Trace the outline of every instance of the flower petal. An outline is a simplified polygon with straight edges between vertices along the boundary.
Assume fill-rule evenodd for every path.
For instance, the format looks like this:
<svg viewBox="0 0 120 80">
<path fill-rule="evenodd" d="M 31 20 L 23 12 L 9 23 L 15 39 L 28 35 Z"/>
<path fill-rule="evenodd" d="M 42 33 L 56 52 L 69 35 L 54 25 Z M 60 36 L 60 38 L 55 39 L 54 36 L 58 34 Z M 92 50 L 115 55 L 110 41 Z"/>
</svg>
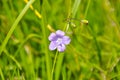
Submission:
<svg viewBox="0 0 120 80">
<path fill-rule="evenodd" d="M 63 37 L 65 34 L 66 33 L 60 30 L 57 30 L 56 33 L 57 36 Z"/>
<path fill-rule="evenodd" d="M 64 36 L 62 39 L 64 40 L 62 42 L 67 45 L 68 44 L 69 44 L 71 40 L 68 36 Z"/>
<path fill-rule="evenodd" d="M 55 50 L 57 47 L 57 45 L 55 41 L 52 41 L 49 46 L 50 51 L 51 50 Z"/>
<path fill-rule="evenodd" d="M 56 34 L 55 33 L 51 33 L 49 37 L 47 38 L 51 41 L 52 41 L 56 39 Z"/>
<path fill-rule="evenodd" d="M 66 48 L 64 44 L 62 44 L 58 46 L 57 49 L 59 52 L 63 52 Z"/>
</svg>

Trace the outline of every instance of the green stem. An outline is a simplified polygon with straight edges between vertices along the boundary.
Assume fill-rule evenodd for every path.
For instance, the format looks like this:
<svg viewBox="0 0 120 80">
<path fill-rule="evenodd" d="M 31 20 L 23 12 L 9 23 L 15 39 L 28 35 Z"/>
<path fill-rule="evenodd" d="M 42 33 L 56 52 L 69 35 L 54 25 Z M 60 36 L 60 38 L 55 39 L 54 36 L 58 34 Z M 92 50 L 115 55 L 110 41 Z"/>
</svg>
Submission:
<svg viewBox="0 0 120 80">
<path fill-rule="evenodd" d="M 74 18 L 79 7 L 79 3 L 80 5 L 81 0 L 75 0 L 74 4 L 72 8 L 72 17 Z"/>
<path fill-rule="evenodd" d="M 45 9 L 46 5 L 46 1 L 48 0 L 45 0 L 42 5 L 42 17 L 43 15 L 42 20 L 42 25 L 39 25 L 43 27 L 42 28 L 43 40 L 42 38 L 44 45 L 43 46 L 45 49 L 44 50 L 46 63 L 47 75 L 46 75 L 48 80 L 52 79 L 51 78 L 51 60 L 48 49 L 48 36 L 47 31 L 48 33 L 47 29 L 48 30 L 46 26 L 47 26 L 48 22 L 47 24 L 47 20 L 46 7 Z M 41 36 L 41 33 L 40 34 Z"/>
<path fill-rule="evenodd" d="M 90 3 L 91 0 L 88 0 L 87 6 L 85 11 L 84 18 L 86 18 L 88 11 L 88 10 Z"/>
<path fill-rule="evenodd" d="M 1 67 L 0 69 L 0 73 L 2 80 L 5 80 L 4 77 Z"/>
<path fill-rule="evenodd" d="M 96 46 L 97 50 L 98 53 L 97 53 L 99 60 L 100 65 L 102 65 L 102 58 L 101 53 L 101 49 L 99 45 L 99 43 L 97 39 L 97 37 L 93 29 L 92 28 L 92 27 L 89 23 L 89 28 L 88 26 L 90 33 L 91 31 L 91 33 L 93 37 L 94 42 Z"/>
<path fill-rule="evenodd" d="M 33 33 L 29 35 L 25 38 L 27 39 L 24 39 L 23 43 L 22 41 L 14 55 L 14 57 L 17 57 L 15 56 L 19 54 L 18 53 L 26 42 L 30 39 L 34 37 L 37 38 L 41 38 L 39 35 L 35 34 L 33 34 Z"/>
<path fill-rule="evenodd" d="M 4 51 L 7 56 L 14 61 L 21 71 L 22 68 L 20 64 L 13 56 L 9 54 L 7 50 L 5 49 Z"/>
<path fill-rule="evenodd" d="M 17 18 L 12 26 L 9 31 L 5 39 L 4 40 L 2 46 L 1 44 L 0 53 L 1 56 L 1 52 L 2 53 L 4 49 L 7 44 L 7 43 L 11 36 L 13 32 L 22 18 L 26 12 L 29 8 L 30 6 L 35 0 L 30 0 L 20 14 Z"/>
<path fill-rule="evenodd" d="M 59 52 L 57 50 L 56 53 L 54 60 L 53 66 L 51 74 L 51 80 L 53 80 L 53 75 L 54 71 L 57 58 Z"/>
</svg>

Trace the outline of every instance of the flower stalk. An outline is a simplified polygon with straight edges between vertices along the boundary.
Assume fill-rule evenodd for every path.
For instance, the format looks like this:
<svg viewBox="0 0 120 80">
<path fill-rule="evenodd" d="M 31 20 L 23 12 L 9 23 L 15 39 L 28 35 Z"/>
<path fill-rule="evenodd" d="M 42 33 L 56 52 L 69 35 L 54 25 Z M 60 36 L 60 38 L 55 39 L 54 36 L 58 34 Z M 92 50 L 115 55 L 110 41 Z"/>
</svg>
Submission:
<svg viewBox="0 0 120 80">
<path fill-rule="evenodd" d="M 53 75 L 54 71 L 57 58 L 59 52 L 57 50 L 56 53 L 54 60 L 53 66 L 51 74 L 51 80 L 53 80 Z"/>
</svg>

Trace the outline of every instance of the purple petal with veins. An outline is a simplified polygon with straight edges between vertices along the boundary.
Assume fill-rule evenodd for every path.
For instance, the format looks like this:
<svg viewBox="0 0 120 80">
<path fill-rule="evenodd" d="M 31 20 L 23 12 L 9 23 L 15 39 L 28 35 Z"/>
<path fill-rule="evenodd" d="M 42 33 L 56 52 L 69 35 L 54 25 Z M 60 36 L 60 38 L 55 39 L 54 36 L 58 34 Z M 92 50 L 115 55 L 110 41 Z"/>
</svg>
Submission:
<svg viewBox="0 0 120 80">
<path fill-rule="evenodd" d="M 51 50 L 55 50 L 57 47 L 57 45 L 55 41 L 52 41 L 49 46 L 50 51 Z"/>
<path fill-rule="evenodd" d="M 57 30 L 56 33 L 57 36 L 63 37 L 65 34 L 63 31 L 59 30 Z"/>
<path fill-rule="evenodd" d="M 68 36 L 64 36 L 62 39 L 64 40 L 62 42 L 67 45 L 69 44 L 71 40 Z"/>
<path fill-rule="evenodd" d="M 56 36 L 56 34 L 55 33 L 51 33 L 49 37 L 47 38 L 51 41 L 55 40 Z"/>
<path fill-rule="evenodd" d="M 57 49 L 59 52 L 63 52 L 66 48 L 64 44 L 62 44 L 58 46 Z"/>
</svg>

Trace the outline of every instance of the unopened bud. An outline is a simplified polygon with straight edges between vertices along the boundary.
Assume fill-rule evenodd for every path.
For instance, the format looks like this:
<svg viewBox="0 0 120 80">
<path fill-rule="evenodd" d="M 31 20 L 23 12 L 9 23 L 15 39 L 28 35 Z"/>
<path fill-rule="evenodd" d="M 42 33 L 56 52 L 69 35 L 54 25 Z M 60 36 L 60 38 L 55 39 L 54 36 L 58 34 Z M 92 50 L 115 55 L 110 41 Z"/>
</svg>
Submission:
<svg viewBox="0 0 120 80">
<path fill-rule="evenodd" d="M 51 32 L 55 32 L 55 30 L 51 27 L 52 26 L 48 24 L 47 27 Z"/>
<path fill-rule="evenodd" d="M 81 20 L 81 22 L 88 25 L 88 20 Z"/>
</svg>

